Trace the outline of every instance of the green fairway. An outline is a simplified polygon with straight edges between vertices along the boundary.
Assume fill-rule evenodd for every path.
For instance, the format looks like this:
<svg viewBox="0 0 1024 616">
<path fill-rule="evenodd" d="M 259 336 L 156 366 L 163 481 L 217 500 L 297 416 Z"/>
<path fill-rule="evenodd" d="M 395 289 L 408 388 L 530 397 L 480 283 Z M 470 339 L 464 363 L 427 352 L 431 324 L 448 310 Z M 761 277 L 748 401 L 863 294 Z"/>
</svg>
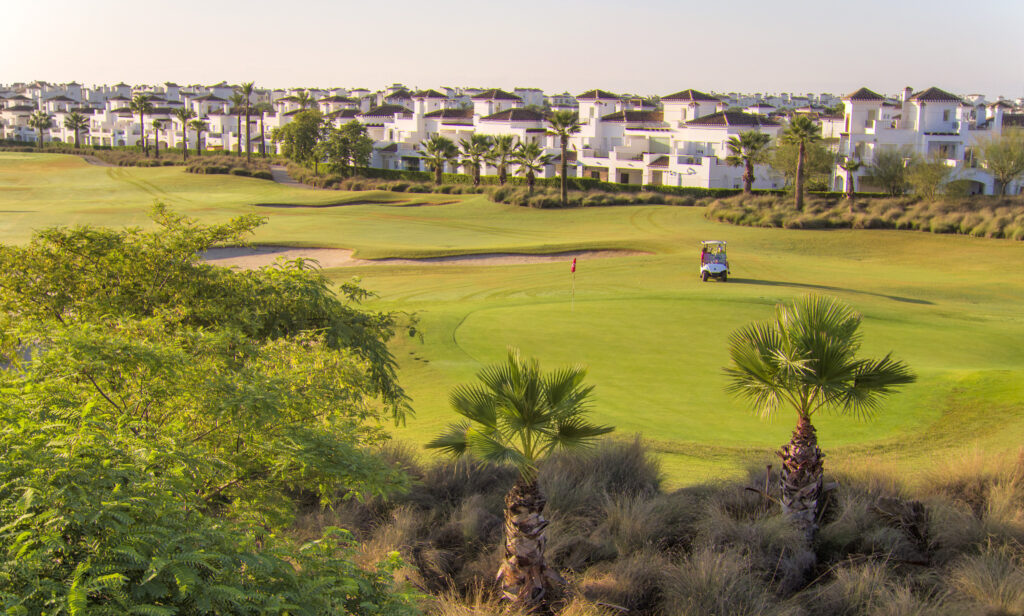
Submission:
<svg viewBox="0 0 1024 616">
<path fill-rule="evenodd" d="M 579 260 L 572 302 L 569 263 L 490 266 L 454 265 L 393 265 L 330 270 L 336 281 L 359 275 L 364 286 L 377 293 L 376 308 L 417 312 L 424 340 L 403 337 L 393 346 L 417 415 L 396 435 L 423 444 L 455 416 L 447 407 L 447 392 L 514 344 L 549 368 L 575 361 L 587 365 L 594 390 L 595 421 L 615 425 L 619 435 L 643 434 L 663 456 L 666 472 L 678 483 L 735 473 L 751 460 L 770 461 L 768 452 L 787 440 L 795 418 L 785 412 L 770 421 L 761 420 L 724 393 L 728 334 L 751 320 L 768 318 L 775 303 L 810 292 L 838 295 L 864 314 L 864 351 L 875 356 L 891 350 L 919 373 L 919 382 L 888 399 L 872 422 L 826 416 L 815 420 L 828 465 L 853 460 L 890 464 L 904 472 L 921 469 L 936 457 L 968 446 L 1000 451 L 1021 446 L 1024 431 L 1024 243 L 898 231 L 798 231 L 734 227 L 706 221 L 701 208 L 659 206 L 534 210 L 494 204 L 481 197 L 302 190 L 244 177 L 187 175 L 181 168 L 107 168 L 88 165 L 76 157 L 0 153 L 0 242 L 22 242 L 33 229 L 55 224 L 143 224 L 154 199 L 207 222 L 253 211 L 270 219 L 254 239 L 259 243 L 352 248 L 363 258 L 430 256 L 498 252 L 544 253 L 597 248 L 643 251 L 644 255 Z M 696 276 L 700 239 L 728 240 L 733 273 L 728 283 L 701 283 Z M 327 205 L 348 202 L 342 207 L 258 207 L 253 204 Z"/>
</svg>

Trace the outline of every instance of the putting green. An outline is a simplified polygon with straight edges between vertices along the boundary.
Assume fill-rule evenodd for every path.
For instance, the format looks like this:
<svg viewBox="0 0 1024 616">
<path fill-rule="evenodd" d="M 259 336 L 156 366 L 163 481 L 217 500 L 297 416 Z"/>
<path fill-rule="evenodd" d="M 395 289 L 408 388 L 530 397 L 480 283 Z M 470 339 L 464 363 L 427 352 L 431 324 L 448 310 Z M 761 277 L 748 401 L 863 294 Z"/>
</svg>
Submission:
<svg viewBox="0 0 1024 616">
<path fill-rule="evenodd" d="M 393 346 L 417 414 L 397 437 L 422 444 L 455 417 L 445 402 L 452 385 L 470 380 L 482 364 L 501 359 L 507 346 L 517 346 L 549 368 L 573 362 L 586 364 L 595 390 L 593 409 L 596 421 L 615 425 L 620 435 L 642 434 L 662 455 L 666 472 L 675 484 L 738 473 L 749 462 L 769 460 L 768 453 L 787 439 L 794 419 L 787 411 L 766 422 L 724 393 L 728 334 L 751 320 L 769 318 L 774 304 L 810 292 L 834 294 L 864 313 L 864 352 L 875 355 L 891 351 L 919 372 L 920 381 L 888 399 L 872 421 L 826 415 L 815 420 L 830 465 L 854 461 L 890 464 L 903 473 L 924 468 L 936 457 L 974 446 L 993 451 L 1020 447 L 1024 427 L 1024 243 L 895 231 L 793 231 L 733 227 L 704 220 L 703 209 L 661 206 L 534 210 L 494 204 L 480 197 L 309 191 L 246 178 L 190 175 L 178 169 L 95 168 L 72 157 L 0 154 L 0 241 L 23 242 L 33 229 L 57 223 L 145 224 L 147 210 L 156 197 L 185 214 L 210 221 L 252 211 L 270 219 L 255 239 L 261 243 L 351 248 L 364 258 L 503 252 L 539 253 L 601 248 L 638 250 L 647 255 L 579 261 L 573 301 L 568 262 L 524 265 L 394 265 L 330 270 L 336 281 L 359 275 L 364 285 L 379 294 L 373 307 L 418 313 L 424 341 L 402 337 Z M 733 273 L 728 283 L 701 283 L 696 276 L 700 239 L 727 239 Z M 252 204 L 322 205 L 355 201 L 344 207 L 256 207 Z"/>
</svg>

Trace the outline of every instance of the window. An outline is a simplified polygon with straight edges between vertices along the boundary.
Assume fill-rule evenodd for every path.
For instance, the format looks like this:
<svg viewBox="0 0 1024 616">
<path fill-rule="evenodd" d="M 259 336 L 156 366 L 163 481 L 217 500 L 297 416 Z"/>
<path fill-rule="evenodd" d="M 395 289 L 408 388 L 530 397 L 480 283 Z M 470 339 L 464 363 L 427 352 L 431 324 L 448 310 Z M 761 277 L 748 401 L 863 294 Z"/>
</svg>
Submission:
<svg viewBox="0 0 1024 616">
<path fill-rule="evenodd" d="M 943 121 L 946 122 L 950 121 L 951 111 L 947 109 L 943 111 Z"/>
</svg>

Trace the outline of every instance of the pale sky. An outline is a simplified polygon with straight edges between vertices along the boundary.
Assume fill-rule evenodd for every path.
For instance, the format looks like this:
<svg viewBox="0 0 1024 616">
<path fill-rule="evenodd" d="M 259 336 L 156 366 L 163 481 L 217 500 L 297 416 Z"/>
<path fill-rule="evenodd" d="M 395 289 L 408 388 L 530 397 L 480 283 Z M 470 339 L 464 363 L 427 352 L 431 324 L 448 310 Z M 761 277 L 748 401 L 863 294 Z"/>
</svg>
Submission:
<svg viewBox="0 0 1024 616">
<path fill-rule="evenodd" d="M 1024 97 L 1024 2 L 1017 0 L 970 2 L 939 0 L 862 0 L 855 2 L 788 0 L 549 0 L 434 0 L 417 2 L 409 0 L 176 0 L 165 2 L 114 0 L 13 0 L 4 4 L 0 57 L 0 83 L 37 80 L 85 83 L 203 83 L 254 81 L 258 87 L 364 87 L 375 89 L 397 82 L 420 88 L 454 85 L 489 87 L 537 87 L 551 93 L 567 90 L 574 94 L 596 87 L 620 93 L 665 95 L 682 89 L 752 92 L 850 92 L 863 85 L 884 93 L 935 86 L 961 94 Z"/>
</svg>

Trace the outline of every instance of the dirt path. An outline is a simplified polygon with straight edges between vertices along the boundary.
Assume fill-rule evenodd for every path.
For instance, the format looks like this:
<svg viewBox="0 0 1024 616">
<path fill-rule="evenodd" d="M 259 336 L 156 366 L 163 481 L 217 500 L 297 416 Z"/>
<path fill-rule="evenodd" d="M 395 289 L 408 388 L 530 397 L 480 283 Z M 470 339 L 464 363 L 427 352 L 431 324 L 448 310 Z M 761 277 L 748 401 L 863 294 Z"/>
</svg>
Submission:
<svg viewBox="0 0 1024 616">
<path fill-rule="evenodd" d="M 270 165 L 271 173 L 273 181 L 290 187 L 314 190 L 321 190 L 299 182 L 294 179 L 288 174 L 286 166 L 280 165 Z"/>
<path fill-rule="evenodd" d="M 90 164 L 103 167 L 112 167 L 117 166 L 110 163 L 108 163 L 99 159 L 94 156 L 80 156 L 84 161 Z"/>
<path fill-rule="evenodd" d="M 574 259 L 586 259 L 607 258 L 648 254 L 643 252 L 610 250 L 594 251 L 575 251 L 545 255 L 534 255 L 503 253 L 464 255 L 415 259 L 392 258 L 371 260 L 354 258 L 352 250 L 324 248 L 300 248 L 277 246 L 261 246 L 257 247 L 236 247 L 214 248 L 204 254 L 204 260 L 213 264 L 244 269 L 254 269 L 274 263 L 278 258 L 293 259 L 297 258 L 316 259 L 323 268 L 396 265 L 433 265 L 437 266 L 452 265 L 508 265 L 559 262 Z"/>
</svg>

